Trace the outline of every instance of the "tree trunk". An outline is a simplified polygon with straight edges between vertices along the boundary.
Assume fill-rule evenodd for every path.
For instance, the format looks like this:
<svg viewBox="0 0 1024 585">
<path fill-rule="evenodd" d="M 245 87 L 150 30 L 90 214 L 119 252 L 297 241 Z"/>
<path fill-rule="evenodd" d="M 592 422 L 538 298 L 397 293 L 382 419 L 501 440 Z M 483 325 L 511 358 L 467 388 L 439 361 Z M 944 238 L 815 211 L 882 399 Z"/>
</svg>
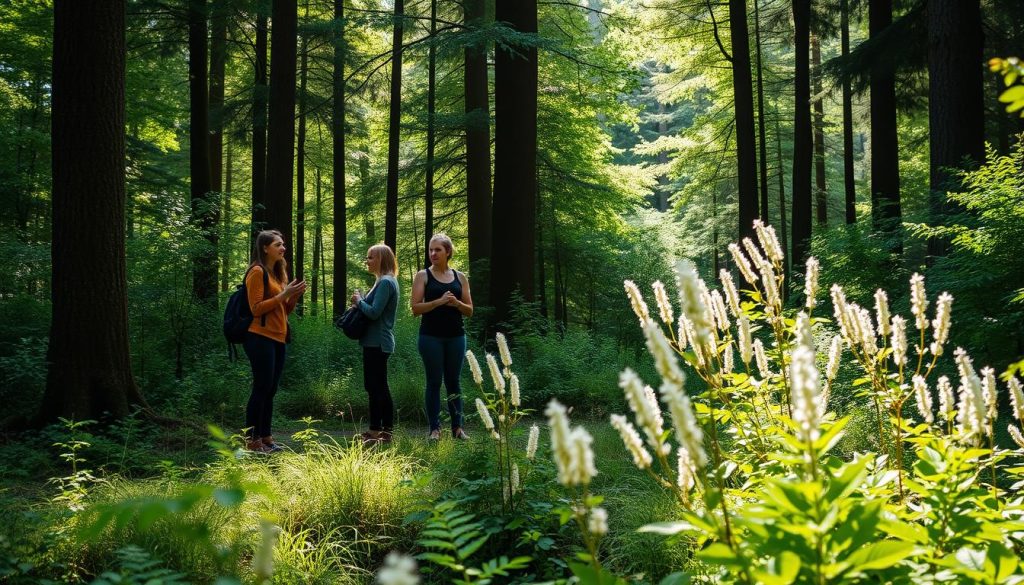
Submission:
<svg viewBox="0 0 1024 585">
<path fill-rule="evenodd" d="M 891 245 L 893 251 L 902 252 L 899 234 L 901 215 L 897 123 L 895 96 L 895 75 L 892 65 L 877 58 L 871 65 L 870 78 L 871 186 L 874 228 L 893 238 Z M 892 0 L 869 0 L 869 35 L 874 38 L 889 26 L 892 20 Z"/>
<path fill-rule="evenodd" d="M 118 0 L 97 0 L 86 3 L 75 0 L 54 0 L 54 15 L 51 125 L 52 129 L 52 317 L 47 358 L 47 384 L 36 422 L 44 424 L 61 417 L 80 420 L 127 416 L 135 405 L 146 406 L 132 376 L 128 339 L 124 212 L 125 187 L 125 3 Z"/>
<path fill-rule="evenodd" d="M 252 223 L 251 234 L 263 229 L 266 222 L 266 199 L 265 195 L 267 151 L 267 103 L 269 90 L 267 76 L 268 19 L 260 7 L 263 3 L 257 2 L 256 34 L 254 67 L 255 71 L 252 118 L 253 131 L 252 148 L 252 177 L 251 181 L 252 199 Z"/>
<path fill-rule="evenodd" d="M 794 92 L 795 97 L 794 120 L 794 151 L 792 189 L 792 265 L 802 265 L 809 253 L 812 222 L 811 216 L 812 208 L 811 188 L 812 136 L 810 105 L 810 57 L 809 53 L 810 33 L 809 27 L 810 13 L 810 0 L 794 0 L 793 6 L 795 65 Z"/>
<path fill-rule="evenodd" d="M 546 324 L 548 316 L 548 307 L 546 291 L 546 284 L 545 261 L 543 231 L 543 209 L 539 188 L 536 194 L 536 203 L 538 216 L 537 227 L 537 255 L 538 277 L 538 297 L 540 308 L 540 314 Z"/>
<path fill-rule="evenodd" d="M 790 283 L 790 273 L 791 257 L 787 225 L 786 201 L 785 192 L 785 177 L 782 150 L 781 133 L 779 129 L 778 114 L 775 121 L 775 133 L 777 152 L 777 157 L 779 192 L 780 228 L 779 232 L 781 240 L 781 244 L 784 254 L 783 266 L 784 282 Z M 784 299 L 788 301 L 790 286 L 784 286 L 783 291 Z"/>
<path fill-rule="evenodd" d="M 436 40 L 436 22 L 437 0 L 431 0 L 430 33 L 430 43 L 428 51 L 427 124 L 427 153 L 425 173 L 425 182 L 424 241 L 423 268 L 430 267 L 429 250 L 429 241 L 433 234 L 434 165 L 435 151 L 435 106 Z"/>
<path fill-rule="evenodd" d="M 760 33 L 760 23 L 759 0 L 754 0 L 755 43 L 756 47 L 756 73 L 759 146 L 760 200 L 760 219 L 766 223 L 770 223 L 769 214 L 769 196 L 767 162 L 766 127 L 764 103 L 764 93 L 761 38 Z"/>
<path fill-rule="evenodd" d="M 394 9 L 394 23 L 392 45 L 388 148 L 385 212 L 385 232 L 384 243 L 397 253 L 397 237 L 398 191 L 399 181 L 398 172 L 400 136 L 402 57 L 404 6 L 404 0 L 395 0 Z"/>
<path fill-rule="evenodd" d="M 983 57 L 983 38 L 980 2 L 976 0 L 930 0 L 928 5 L 929 95 L 930 203 L 931 225 L 945 225 L 948 213 L 957 211 L 958 206 L 947 201 L 945 192 L 959 188 L 956 176 L 948 171 L 952 168 L 967 168 L 984 161 L 985 152 L 984 133 L 984 82 L 981 64 Z M 929 242 L 928 251 L 930 256 L 943 256 L 948 253 L 949 240 L 945 238 L 932 238 Z"/>
<path fill-rule="evenodd" d="M 749 37 L 746 8 L 746 0 L 729 0 L 730 25 L 731 29 L 732 68 L 734 88 L 737 145 L 739 237 L 749 237 L 754 235 L 753 222 L 758 216 L 757 170 L 754 121 L 754 105 L 750 61 Z"/>
<path fill-rule="evenodd" d="M 333 48 L 332 120 L 332 177 L 334 194 L 333 205 L 333 220 L 334 242 L 333 248 L 332 313 L 335 317 L 339 316 L 345 311 L 347 298 L 347 239 L 345 151 L 345 99 L 344 60 L 344 0 L 335 0 L 334 5 L 335 30 Z M 326 287 L 324 293 L 326 299 Z"/>
<path fill-rule="evenodd" d="M 307 130 L 306 126 L 307 88 L 308 42 L 307 35 L 303 35 L 301 42 L 300 59 L 300 74 L 298 104 L 298 118 L 296 168 L 296 216 L 294 249 L 295 255 L 294 276 L 300 280 L 304 279 L 305 245 L 305 174 L 306 140 Z M 300 316 L 304 313 L 304 301 L 300 298 L 296 307 L 296 314 Z M 305 13 L 307 20 L 309 15 L 307 2 Z"/>
<path fill-rule="evenodd" d="M 489 294 L 489 271 L 488 261 L 491 255 L 492 224 L 490 127 L 488 73 L 486 46 L 482 44 L 465 47 L 464 60 L 466 159 L 467 216 L 468 228 L 468 257 L 479 292 L 478 304 L 486 304 Z M 464 19 L 467 27 L 481 26 L 485 17 L 485 0 L 464 0 Z"/>
<path fill-rule="evenodd" d="M 492 223 L 492 267 L 499 268 L 491 271 L 491 302 L 495 309 L 493 324 L 503 322 L 509 317 L 511 299 L 516 289 L 528 303 L 535 299 L 536 198 L 537 112 L 538 70 L 537 51 L 535 46 L 519 46 L 514 49 L 498 49 L 495 55 L 495 181 Z M 506 0 L 496 3 L 496 19 L 519 33 L 537 33 L 537 0 L 523 0 L 512 2 Z"/>
<path fill-rule="evenodd" d="M 816 222 L 820 225 L 827 225 L 828 197 L 826 185 L 825 162 L 824 128 L 820 42 L 818 35 L 812 35 L 811 40 L 813 113 L 814 166 L 815 184 Z"/>
<path fill-rule="evenodd" d="M 212 303 L 216 297 L 217 287 L 217 257 L 216 253 L 217 237 L 216 229 L 219 206 L 211 194 L 210 183 L 210 158 L 208 124 L 209 108 L 207 78 L 207 13 L 206 0 L 190 0 L 188 16 L 190 108 L 190 188 L 192 218 L 205 240 L 195 254 L 193 261 L 193 295 L 202 303 Z"/>
<path fill-rule="evenodd" d="M 230 277 L 233 260 L 233 248 L 232 244 L 233 234 L 233 221 L 231 201 L 233 176 L 233 154 L 229 144 L 225 144 L 226 156 L 224 191 L 222 195 L 223 208 L 222 219 L 222 236 L 220 242 L 220 246 L 222 254 L 221 277 L 221 290 L 225 292 L 229 291 L 231 286 Z"/>
<path fill-rule="evenodd" d="M 285 257 L 288 264 L 292 265 L 292 206 L 295 129 L 297 11 L 296 0 L 273 0 L 271 41 L 272 45 L 271 58 L 266 190 L 266 211 L 267 227 L 281 232 L 287 247 Z"/>
<path fill-rule="evenodd" d="M 214 0 L 211 11 L 209 90 L 209 125 L 210 177 L 210 190 L 216 193 L 222 192 L 223 160 L 223 130 L 225 89 L 224 84 L 227 55 L 227 12 L 223 4 L 218 0 Z"/>
<path fill-rule="evenodd" d="M 844 172 L 845 210 L 846 223 L 851 225 L 856 222 L 856 199 L 854 169 L 853 131 L 852 106 L 852 93 L 850 81 L 844 80 L 842 86 L 843 138 Z M 849 53 L 850 34 L 849 29 L 849 0 L 841 0 L 841 50 L 843 58 L 847 57 Z"/>
<path fill-rule="evenodd" d="M 310 313 L 315 316 L 317 313 L 317 304 L 319 288 L 318 285 L 318 277 L 320 274 L 320 266 L 322 250 L 322 199 L 321 190 L 322 186 L 320 169 L 316 167 L 315 172 L 316 180 L 315 203 L 315 223 L 313 247 L 311 296 Z"/>
</svg>

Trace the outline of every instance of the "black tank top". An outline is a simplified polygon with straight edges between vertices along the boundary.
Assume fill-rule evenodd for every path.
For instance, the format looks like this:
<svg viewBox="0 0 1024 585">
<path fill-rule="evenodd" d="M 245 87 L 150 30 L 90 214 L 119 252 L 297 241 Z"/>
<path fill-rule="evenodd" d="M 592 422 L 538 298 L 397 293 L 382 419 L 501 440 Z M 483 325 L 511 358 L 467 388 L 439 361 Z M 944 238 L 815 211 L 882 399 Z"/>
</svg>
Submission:
<svg viewBox="0 0 1024 585">
<path fill-rule="evenodd" d="M 464 335 L 462 314 L 454 307 L 446 305 L 441 305 L 422 315 L 420 333 L 429 336 L 450 338 Z M 427 302 L 436 300 L 442 297 L 444 293 L 450 291 L 458 300 L 462 300 L 462 288 L 458 272 L 453 269 L 454 279 L 451 283 L 440 282 L 434 277 L 429 267 L 425 270 L 427 278 L 423 300 Z"/>
</svg>

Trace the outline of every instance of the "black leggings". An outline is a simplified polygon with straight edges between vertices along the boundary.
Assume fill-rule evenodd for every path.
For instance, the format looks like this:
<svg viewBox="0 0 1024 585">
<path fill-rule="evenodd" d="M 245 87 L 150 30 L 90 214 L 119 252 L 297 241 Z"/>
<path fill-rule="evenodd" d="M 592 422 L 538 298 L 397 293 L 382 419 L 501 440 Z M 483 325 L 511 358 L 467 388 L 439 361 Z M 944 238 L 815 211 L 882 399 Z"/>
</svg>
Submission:
<svg viewBox="0 0 1024 585">
<path fill-rule="evenodd" d="M 363 368 L 364 386 L 369 396 L 369 429 L 373 431 L 391 431 L 394 424 L 394 408 L 387 377 L 387 361 L 391 354 L 382 351 L 380 347 L 363 347 Z"/>
<path fill-rule="evenodd" d="M 250 429 L 247 436 L 252 440 L 271 435 L 271 422 L 273 410 L 273 399 L 277 391 L 283 368 L 286 352 L 286 344 L 271 339 L 248 331 L 243 345 L 244 350 L 250 361 L 253 377 L 252 388 L 246 411 L 246 427 Z"/>
</svg>

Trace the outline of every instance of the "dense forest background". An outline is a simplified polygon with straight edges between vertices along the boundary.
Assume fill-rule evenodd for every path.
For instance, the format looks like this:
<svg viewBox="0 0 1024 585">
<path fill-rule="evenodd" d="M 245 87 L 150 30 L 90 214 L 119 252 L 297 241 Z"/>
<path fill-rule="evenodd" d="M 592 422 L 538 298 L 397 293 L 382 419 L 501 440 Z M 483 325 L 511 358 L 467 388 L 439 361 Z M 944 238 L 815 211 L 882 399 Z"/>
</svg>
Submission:
<svg viewBox="0 0 1024 585">
<path fill-rule="evenodd" d="M 319 416 L 337 410 L 338 366 L 350 350 L 328 325 L 368 277 L 357 260 L 367 246 L 382 240 L 396 249 L 404 284 L 425 264 L 424 240 L 438 230 L 456 241 L 455 266 L 469 273 L 479 309 L 471 324 L 477 345 L 496 329 L 517 333 L 535 352 L 583 377 L 637 354 L 643 338 L 625 318 L 621 281 L 670 281 L 674 258 L 693 258 L 707 278 L 733 266 L 725 245 L 751 233 L 755 217 L 776 226 L 797 273 L 810 253 L 822 259 L 825 281 L 843 281 L 865 304 L 879 285 L 899 293 L 909 272 L 923 271 L 934 287 L 952 291 L 964 328 L 953 337 L 995 363 L 1007 363 L 1022 353 L 1020 186 L 1022 120 L 999 97 L 1014 79 L 988 71 L 987 60 L 1018 54 L 1024 43 L 1024 4 L 1017 1 L 742 1 L 462 1 L 245 2 L 218 0 L 107 2 L 109 17 L 84 32 L 81 13 L 47 1 L 19 0 L 0 6 L 0 219 L 4 253 L 0 258 L 0 371 L 11 424 L 126 414 L 140 403 L 179 417 L 220 405 L 226 420 L 236 419 L 245 390 L 245 368 L 227 367 L 218 332 L 220 307 L 247 267 L 252 233 L 265 226 L 285 233 L 292 273 L 311 284 L 293 323 L 298 333 L 286 385 L 320 387 L 291 411 Z M 411 336 L 416 322 L 402 318 Z"/>
</svg>

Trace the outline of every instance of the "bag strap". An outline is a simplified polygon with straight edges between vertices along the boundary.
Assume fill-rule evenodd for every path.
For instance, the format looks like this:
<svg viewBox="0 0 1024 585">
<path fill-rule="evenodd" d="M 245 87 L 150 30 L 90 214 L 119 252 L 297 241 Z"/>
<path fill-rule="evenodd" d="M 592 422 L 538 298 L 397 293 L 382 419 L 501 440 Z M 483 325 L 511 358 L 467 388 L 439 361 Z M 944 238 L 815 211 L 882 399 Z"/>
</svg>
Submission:
<svg viewBox="0 0 1024 585">
<path fill-rule="evenodd" d="M 260 267 L 263 274 L 263 283 L 264 287 L 263 292 L 263 300 L 267 300 L 267 291 L 269 287 L 269 278 L 267 270 L 261 265 L 253 265 L 248 268 L 243 278 L 243 287 L 248 275 L 252 270 L 258 266 Z M 261 317 L 261 327 L 266 327 L 266 312 Z"/>
</svg>

